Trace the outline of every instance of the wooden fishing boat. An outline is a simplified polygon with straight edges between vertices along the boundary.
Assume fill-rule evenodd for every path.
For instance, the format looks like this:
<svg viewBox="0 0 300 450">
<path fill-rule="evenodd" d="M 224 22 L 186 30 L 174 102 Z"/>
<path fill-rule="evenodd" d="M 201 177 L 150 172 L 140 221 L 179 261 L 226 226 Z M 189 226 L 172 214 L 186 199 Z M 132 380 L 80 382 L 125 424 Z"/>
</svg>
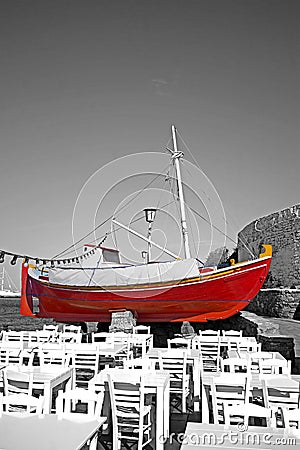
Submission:
<svg viewBox="0 0 300 450">
<path fill-rule="evenodd" d="M 166 252 L 176 260 L 164 262 L 149 262 L 132 266 L 121 264 L 118 250 L 106 248 L 100 245 L 95 247 L 103 264 L 96 267 L 65 266 L 42 268 L 29 264 L 23 264 L 22 279 L 21 314 L 25 315 L 48 318 L 66 322 L 110 322 L 112 312 L 123 311 L 131 311 L 139 322 L 204 322 L 210 320 L 225 319 L 235 314 L 247 306 L 260 290 L 268 274 L 272 257 L 272 249 L 270 245 L 263 245 L 264 249 L 254 260 L 237 263 L 231 259 L 225 267 L 199 267 L 197 259 L 191 257 L 189 246 L 180 168 L 180 159 L 183 153 L 177 150 L 176 131 L 172 126 L 173 147 L 172 158 L 176 168 L 185 258 L 180 260 L 171 252 Z M 145 238 L 134 232 L 150 244 L 155 245 L 149 236 Z M 35 311 L 34 299 L 38 299 L 38 311 Z M 133 230 L 115 221 L 129 231 Z"/>
</svg>

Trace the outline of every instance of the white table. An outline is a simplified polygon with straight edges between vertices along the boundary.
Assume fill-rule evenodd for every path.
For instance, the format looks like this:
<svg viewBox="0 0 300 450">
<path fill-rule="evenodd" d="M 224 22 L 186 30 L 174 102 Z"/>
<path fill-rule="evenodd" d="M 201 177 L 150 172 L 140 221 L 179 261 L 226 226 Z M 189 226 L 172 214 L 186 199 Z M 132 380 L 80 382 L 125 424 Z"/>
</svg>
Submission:
<svg viewBox="0 0 300 450">
<path fill-rule="evenodd" d="M 51 413 L 52 399 L 54 389 L 59 387 L 62 383 L 66 382 L 66 389 L 71 389 L 73 382 L 73 368 L 69 368 L 56 366 L 52 365 L 47 365 L 46 367 L 34 366 L 12 366 L 14 370 L 24 373 L 33 373 L 33 389 L 42 389 L 44 392 L 44 413 Z"/>
<path fill-rule="evenodd" d="M 65 350 L 67 354 L 79 349 L 79 351 L 83 350 L 87 353 L 94 352 L 96 347 L 97 347 L 100 356 L 109 356 L 114 357 L 120 353 L 127 349 L 126 343 L 114 343 L 111 345 L 105 342 L 97 342 L 95 343 L 69 343 L 65 344 Z"/>
<path fill-rule="evenodd" d="M 24 414 L 24 417 L 16 416 L 12 414 L 3 414 L 0 417 L 0 448 L 7 450 L 79 450 L 93 436 L 106 420 L 106 417 L 100 417 L 99 420 L 95 420 L 80 422 L 79 420 L 59 419 L 57 415 L 51 414 L 39 417 L 38 415 L 32 414 L 28 415 Z"/>
<path fill-rule="evenodd" d="M 194 411 L 197 412 L 199 411 L 200 403 L 200 396 L 201 388 L 200 390 L 201 370 L 202 365 L 201 360 L 201 355 L 200 350 L 194 349 L 185 349 L 177 348 L 176 351 L 180 356 L 180 353 L 187 352 L 187 364 L 192 365 L 193 379 L 194 396 L 193 400 L 194 404 Z M 159 359 L 159 353 L 166 353 L 171 351 L 167 348 L 152 348 L 146 353 L 146 357 L 153 359 Z"/>
<path fill-rule="evenodd" d="M 295 450 L 299 447 L 300 439 L 292 433 L 280 428 L 258 427 L 249 427 L 246 431 L 239 430 L 237 426 L 229 426 L 214 424 L 206 424 L 195 422 L 188 422 L 183 436 L 180 436 L 181 444 L 181 450 L 187 450 L 218 448 L 221 450 L 241 450 L 258 448 L 262 450 L 276 448 L 281 448 L 287 450 Z"/>
<path fill-rule="evenodd" d="M 156 450 L 163 450 L 163 440 L 169 436 L 169 425 L 170 381 L 170 377 L 167 371 L 156 371 L 144 373 L 143 371 L 138 369 L 130 370 L 112 368 L 108 368 L 95 375 L 89 382 L 89 388 L 97 392 L 97 386 L 106 386 L 107 390 L 107 374 L 109 373 L 125 382 L 134 383 L 138 382 L 141 376 L 143 376 L 145 387 L 145 393 L 152 393 L 156 394 Z"/>
</svg>

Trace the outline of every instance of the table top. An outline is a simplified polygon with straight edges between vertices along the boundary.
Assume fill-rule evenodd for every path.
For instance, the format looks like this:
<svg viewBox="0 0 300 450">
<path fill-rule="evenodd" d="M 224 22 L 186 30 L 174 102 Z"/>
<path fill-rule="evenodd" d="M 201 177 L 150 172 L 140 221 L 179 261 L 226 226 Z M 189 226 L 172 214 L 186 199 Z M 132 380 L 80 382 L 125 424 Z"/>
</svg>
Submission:
<svg viewBox="0 0 300 450">
<path fill-rule="evenodd" d="M 116 377 L 123 381 L 136 383 L 140 378 L 142 376 L 144 380 L 144 385 L 147 387 L 155 387 L 164 386 L 169 380 L 170 376 L 169 372 L 165 371 L 148 371 L 146 372 L 140 369 L 134 369 L 126 370 L 128 369 L 111 368 L 107 368 L 95 375 L 90 381 L 91 384 L 104 384 L 107 380 L 107 374 L 111 374 Z"/>
<path fill-rule="evenodd" d="M 100 416 L 99 420 L 95 420 L 80 422 L 79 420 L 59 419 L 57 415 L 52 414 L 41 416 L 33 414 L 28 415 L 24 413 L 24 417 L 16 416 L 12 414 L 3 414 L 0 417 L 0 448 L 7 450 L 62 450 L 79 450 L 86 442 L 103 424 L 107 419 Z"/>
<path fill-rule="evenodd" d="M 57 365 L 49 365 L 43 366 L 27 366 L 23 365 L 19 366 L 18 365 L 6 366 L 10 368 L 14 371 L 16 371 L 24 373 L 33 374 L 33 380 L 36 381 L 42 381 L 42 382 L 54 380 L 63 376 L 71 376 L 73 372 L 73 368 L 69 367 L 61 367 Z"/>
<path fill-rule="evenodd" d="M 272 359 L 286 360 L 282 355 L 281 353 L 277 352 L 264 352 L 266 351 L 258 352 L 259 356 L 258 358 L 254 358 L 256 353 L 256 352 L 253 353 L 249 352 L 241 352 L 237 350 L 229 350 L 228 352 L 228 356 L 234 358 L 239 358 L 251 359 L 249 358 L 255 359 L 265 360 Z"/>
<path fill-rule="evenodd" d="M 168 353 L 172 354 L 174 351 L 174 358 L 176 353 L 180 355 L 180 353 L 186 352 L 187 356 L 187 359 L 199 359 L 201 358 L 201 354 L 200 350 L 196 349 L 184 349 L 180 348 L 174 349 L 165 348 L 160 348 L 152 347 L 146 354 L 147 357 L 154 358 L 158 358 L 160 352 L 161 353 Z"/>
<path fill-rule="evenodd" d="M 251 373 L 250 388 L 262 388 L 262 380 L 266 379 L 271 386 L 286 387 L 294 388 L 295 390 L 299 390 L 299 386 L 300 376 L 294 375 L 296 376 L 278 375 L 262 375 L 258 373 Z M 223 375 L 229 375 L 229 372 L 202 372 L 201 377 L 203 385 L 212 386 L 213 380 Z"/>
<path fill-rule="evenodd" d="M 246 430 L 243 425 L 234 426 L 234 425 L 229 426 L 214 424 L 204 424 L 196 422 L 188 422 L 183 436 L 181 436 L 181 450 L 194 450 L 198 448 L 209 448 L 213 447 L 222 450 L 239 450 L 259 448 L 260 449 L 268 449 L 280 446 L 285 449 L 297 449 L 300 443 L 300 435 L 299 430 L 293 431 L 288 431 L 284 429 L 265 427 L 249 427 Z"/>
</svg>

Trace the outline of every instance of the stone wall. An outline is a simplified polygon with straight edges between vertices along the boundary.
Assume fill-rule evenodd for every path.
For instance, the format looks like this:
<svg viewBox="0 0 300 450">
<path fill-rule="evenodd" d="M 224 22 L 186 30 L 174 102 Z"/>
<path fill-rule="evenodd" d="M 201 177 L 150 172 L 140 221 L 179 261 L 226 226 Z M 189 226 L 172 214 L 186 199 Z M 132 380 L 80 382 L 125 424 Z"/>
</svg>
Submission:
<svg viewBox="0 0 300 450">
<path fill-rule="evenodd" d="M 300 205 L 296 205 L 284 210 L 266 216 L 254 221 L 246 226 L 238 235 L 238 253 L 239 261 L 250 259 L 252 258 L 251 251 L 256 257 L 260 252 L 260 245 L 264 243 L 273 245 L 273 257 L 269 273 L 263 288 L 257 296 L 250 304 L 247 310 L 263 315 L 274 317 L 296 318 L 300 318 Z"/>
<path fill-rule="evenodd" d="M 238 235 L 238 253 L 240 261 L 252 258 L 248 248 L 257 256 L 259 252 L 259 247 L 261 243 L 272 244 L 273 248 L 273 258 L 268 278 L 264 287 L 271 287 L 269 288 L 282 287 L 291 288 L 300 287 L 300 205 L 296 205 L 292 207 L 266 216 L 254 221 L 245 227 Z"/>
<path fill-rule="evenodd" d="M 261 315 L 273 317 L 291 318 L 298 319 L 299 317 L 300 289 L 269 288 L 267 289 L 262 289 L 256 297 L 252 300 L 247 308 L 247 311 L 254 312 Z"/>
</svg>

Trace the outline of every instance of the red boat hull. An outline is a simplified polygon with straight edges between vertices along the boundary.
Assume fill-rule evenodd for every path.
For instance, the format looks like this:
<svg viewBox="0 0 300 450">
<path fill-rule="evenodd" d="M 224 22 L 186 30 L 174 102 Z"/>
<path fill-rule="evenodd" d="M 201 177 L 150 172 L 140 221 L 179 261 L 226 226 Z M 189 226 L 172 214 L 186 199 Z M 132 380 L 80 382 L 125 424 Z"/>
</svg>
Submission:
<svg viewBox="0 0 300 450">
<path fill-rule="evenodd" d="M 139 322 L 180 322 L 184 321 L 197 322 L 205 322 L 209 320 L 225 319 L 235 314 L 247 306 L 260 290 L 267 276 L 271 261 L 271 257 L 264 257 L 251 262 L 241 263 L 218 271 L 200 274 L 200 279 L 192 280 L 186 280 L 177 284 L 143 287 L 137 286 L 123 289 L 107 290 L 99 288 L 90 288 L 71 286 L 52 285 L 45 280 L 33 278 L 28 272 L 27 268 L 23 267 L 22 283 L 21 314 L 42 318 L 52 318 L 58 321 L 73 322 L 110 322 L 112 311 L 129 310 L 135 314 Z M 39 314 L 33 314 L 33 296 L 39 299 Z"/>
</svg>

